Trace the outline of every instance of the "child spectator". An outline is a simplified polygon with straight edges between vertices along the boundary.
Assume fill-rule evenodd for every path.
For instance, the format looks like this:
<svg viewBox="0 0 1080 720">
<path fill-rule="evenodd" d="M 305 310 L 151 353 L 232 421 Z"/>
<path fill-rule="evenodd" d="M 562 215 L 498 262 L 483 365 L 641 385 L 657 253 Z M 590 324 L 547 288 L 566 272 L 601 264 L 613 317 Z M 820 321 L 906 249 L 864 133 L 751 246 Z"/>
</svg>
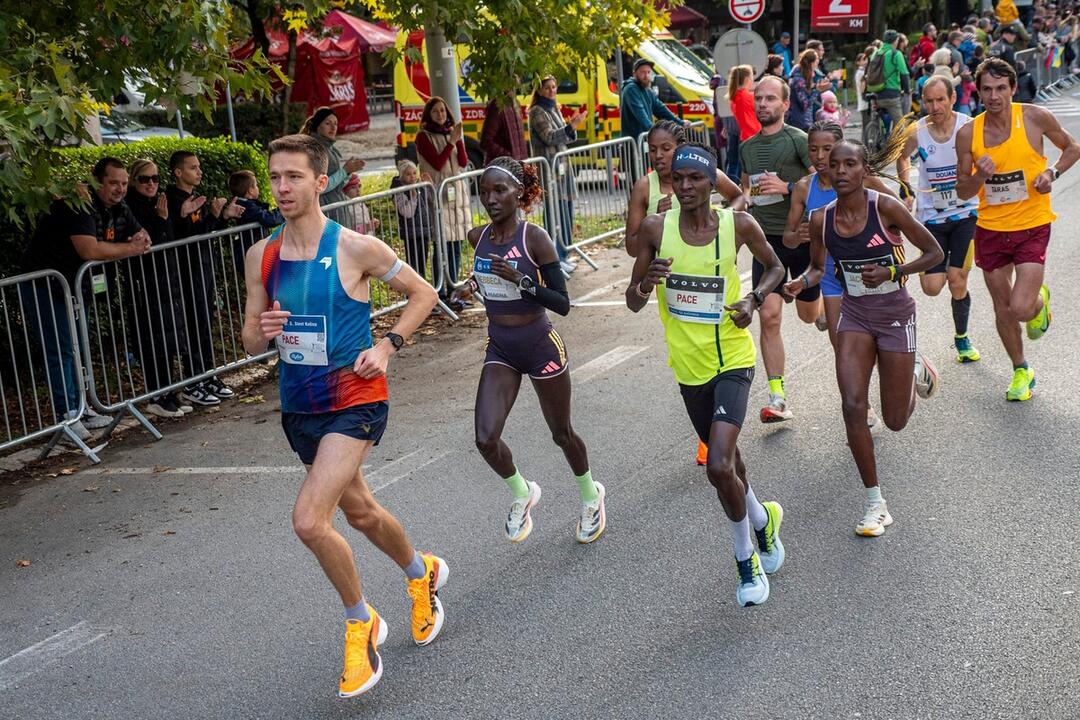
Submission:
<svg viewBox="0 0 1080 720">
<path fill-rule="evenodd" d="M 365 203 L 358 203 L 351 206 L 354 222 L 354 229 L 361 234 L 373 234 L 379 230 L 382 222 L 377 218 L 372 218 L 370 211 Z M 353 199 L 362 196 L 362 182 L 358 174 L 353 173 L 343 187 L 343 191 L 347 198 Z"/>
<path fill-rule="evenodd" d="M 284 219 L 277 209 L 271 210 L 268 204 L 259 200 L 259 190 L 255 174 L 249 170 L 241 170 L 231 174 L 229 181 L 230 193 L 236 198 L 235 202 L 243 208 L 243 212 L 238 219 L 239 224 L 257 223 L 266 228 L 272 228 L 284 223 Z"/>
<path fill-rule="evenodd" d="M 405 244 L 406 262 L 423 277 L 428 277 L 426 271 L 432 228 L 431 215 L 432 197 L 429 187 L 421 186 L 395 195 L 394 199 L 397 212 L 399 235 Z M 398 176 L 392 179 L 390 188 L 402 187 L 424 182 L 431 183 L 431 178 L 425 173 L 422 177 L 416 164 L 409 160 L 403 160 L 398 163 Z"/>
<path fill-rule="evenodd" d="M 816 119 L 819 121 L 836 123 L 842 127 L 846 127 L 850 114 L 848 110 L 840 107 L 835 93 L 831 91 L 826 91 L 821 94 L 822 108 L 816 113 Z"/>
</svg>

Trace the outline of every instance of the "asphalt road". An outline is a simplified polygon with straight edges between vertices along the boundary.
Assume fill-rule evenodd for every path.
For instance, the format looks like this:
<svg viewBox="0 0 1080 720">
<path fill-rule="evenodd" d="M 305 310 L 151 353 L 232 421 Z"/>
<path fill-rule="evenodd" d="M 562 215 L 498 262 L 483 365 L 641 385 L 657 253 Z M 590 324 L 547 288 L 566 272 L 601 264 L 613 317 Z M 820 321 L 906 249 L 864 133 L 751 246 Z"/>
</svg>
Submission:
<svg viewBox="0 0 1080 720">
<path fill-rule="evenodd" d="M 532 537 L 517 547 L 500 534 L 510 495 L 472 447 L 472 405 L 485 335 L 478 315 L 421 340 L 393 362 L 391 427 L 367 468 L 377 498 L 398 516 L 417 545 L 447 558 L 452 576 L 442 592 L 448 623 L 433 646 L 418 649 L 407 634 L 408 608 L 401 572 L 338 519 L 356 551 L 367 597 L 390 623 L 383 680 L 370 695 L 346 701 L 334 696 L 341 663 L 340 604 L 315 562 L 293 534 L 288 515 L 302 476 L 278 425 L 275 387 L 256 388 L 266 402 L 231 402 L 219 411 L 162 426 L 167 439 L 157 444 L 138 432 L 109 446 L 102 465 L 52 477 L 64 464 L 37 471 L 39 480 L 8 492 L 0 513 L 0 718 L 822 718 L 1074 718 L 1080 716 L 1080 569 L 1074 524 L 1080 505 L 1079 411 L 1072 395 L 1079 351 L 1080 293 L 1071 276 L 1080 259 L 1076 239 L 1080 172 L 1071 172 L 1054 187 L 1058 218 L 1048 258 L 1055 324 L 1028 354 L 1040 381 L 1034 401 L 1008 405 L 1003 398 L 1010 376 L 979 271 L 972 273 L 972 336 L 984 360 L 964 367 L 951 362 L 952 327 L 947 298 L 926 298 L 917 289 L 920 345 L 942 371 L 942 393 L 918 407 L 907 430 L 879 438 L 881 484 L 897 522 L 878 540 L 853 535 L 864 497 L 845 441 L 828 339 L 787 310 L 788 387 L 796 420 L 768 429 L 753 418 L 767 394 L 760 371 L 741 445 L 756 493 L 784 504 L 787 557 L 764 607 L 738 608 L 729 526 L 702 470 L 693 464 L 694 439 L 666 358 L 655 305 L 635 316 L 620 305 L 629 262 L 621 250 L 604 251 L 599 272 L 583 268 L 572 278 L 572 296 L 587 299 L 565 319 L 556 319 L 576 369 L 574 411 L 596 477 L 608 486 L 608 531 L 596 544 L 581 548 L 572 538 L 579 500 L 568 468 L 546 434 L 532 390 L 524 388 L 505 433 L 521 470 L 545 489 Z M 1075 134 L 1080 124 L 1063 104 L 1058 114 Z"/>
</svg>

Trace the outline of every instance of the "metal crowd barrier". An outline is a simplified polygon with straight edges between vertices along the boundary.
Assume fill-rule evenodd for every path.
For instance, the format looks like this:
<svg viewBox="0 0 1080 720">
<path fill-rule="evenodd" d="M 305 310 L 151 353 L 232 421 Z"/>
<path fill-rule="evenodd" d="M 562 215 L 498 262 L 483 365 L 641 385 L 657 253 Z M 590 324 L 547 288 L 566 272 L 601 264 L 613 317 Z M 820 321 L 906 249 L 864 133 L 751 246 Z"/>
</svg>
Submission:
<svg viewBox="0 0 1080 720">
<path fill-rule="evenodd" d="M 553 156 L 552 167 L 554 175 L 561 178 L 566 177 L 567 186 L 573 188 L 573 197 L 567 197 L 560 182 L 552 185 L 552 193 L 559 201 L 572 200 L 572 231 L 566 234 L 572 242 L 563 246 L 568 250 L 575 252 L 588 264 L 596 270 L 596 265 L 583 251 L 583 247 L 623 232 L 633 184 L 641 174 L 640 160 L 634 138 L 626 137 L 562 151 Z"/>
<path fill-rule="evenodd" d="M 3 315 L 3 326 L 0 330 L 0 402 L 2 406 L 4 433 L 0 442 L 0 452 L 51 435 L 51 439 L 39 456 L 44 459 L 60 439 L 67 439 L 95 463 L 99 462 L 97 455 L 79 436 L 74 429 L 85 411 L 86 395 L 81 366 L 74 307 L 68 281 L 56 270 L 44 270 L 0 279 L 0 311 Z"/>
<path fill-rule="evenodd" d="M 456 288 L 471 272 L 474 260 L 473 249 L 467 239 L 469 229 L 487 224 L 487 216 L 480 199 L 480 180 L 485 171 L 481 168 L 446 178 L 440 183 L 436 197 L 437 216 L 440 221 L 440 240 L 444 262 L 439 286 L 449 290 Z M 535 204 L 525 215 L 526 220 L 545 228 L 554 241 L 559 237 L 559 223 L 553 210 L 558 205 L 553 205 L 545 198 Z M 536 157 L 524 160 L 524 164 L 535 168 L 546 196 L 550 193 L 552 175 L 551 167 L 546 158 Z"/>
<path fill-rule="evenodd" d="M 351 229 L 377 237 L 389 245 L 404 263 L 408 264 L 437 290 L 442 291 L 447 285 L 444 257 L 445 249 L 440 239 L 445 222 L 436 200 L 436 189 L 429 181 L 406 186 L 402 186 L 328 205 L 321 208 L 328 217 Z M 402 308 L 407 301 L 406 297 L 381 281 L 373 280 L 369 286 L 372 317 L 377 317 Z M 452 318 L 458 317 L 440 300 L 439 309 Z"/>
</svg>

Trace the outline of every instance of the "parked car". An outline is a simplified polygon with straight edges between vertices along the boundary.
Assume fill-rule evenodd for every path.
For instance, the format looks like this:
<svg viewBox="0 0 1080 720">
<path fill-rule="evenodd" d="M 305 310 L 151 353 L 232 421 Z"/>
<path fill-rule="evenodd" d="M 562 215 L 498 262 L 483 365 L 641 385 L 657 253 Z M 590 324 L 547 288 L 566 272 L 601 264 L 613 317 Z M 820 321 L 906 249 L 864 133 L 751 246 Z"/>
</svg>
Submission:
<svg viewBox="0 0 1080 720">
<path fill-rule="evenodd" d="M 118 112 L 107 114 L 102 113 L 100 117 L 101 135 L 104 144 L 125 144 L 142 140 L 152 137 L 179 137 L 179 132 L 176 128 L 160 127 L 147 127 L 132 117 Z"/>
</svg>

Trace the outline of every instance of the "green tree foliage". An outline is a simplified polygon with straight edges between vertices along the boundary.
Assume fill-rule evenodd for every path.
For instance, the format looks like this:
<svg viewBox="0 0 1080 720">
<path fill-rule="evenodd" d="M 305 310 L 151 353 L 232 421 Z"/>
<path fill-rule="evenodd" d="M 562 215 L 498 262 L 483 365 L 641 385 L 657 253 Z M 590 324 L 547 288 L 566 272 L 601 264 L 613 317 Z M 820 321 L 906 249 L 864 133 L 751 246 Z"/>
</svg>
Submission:
<svg viewBox="0 0 1080 720">
<path fill-rule="evenodd" d="M 471 46 L 469 83 L 479 97 L 504 97 L 508 90 L 519 91 L 523 79 L 539 77 L 548 73 L 563 75 L 582 66 L 590 67 L 598 56 L 607 58 L 619 47 L 630 49 L 661 25 L 661 17 L 653 3 L 631 0 L 492 0 L 479 5 L 473 0 L 365 0 L 374 16 L 406 31 L 418 30 L 433 24 L 442 27 L 447 37 Z"/>
<path fill-rule="evenodd" d="M 0 5 L 0 37 L 4 37 L 4 51 L 0 56 L 0 216 L 21 223 L 43 210 L 54 196 L 71 196 L 71 178 L 54 173 L 57 145 L 91 141 L 86 121 L 104 110 L 128 80 L 152 100 L 207 114 L 215 104 L 215 88 L 229 81 L 234 91 L 256 96 L 269 92 L 268 72 L 272 72 L 261 52 L 244 64 L 229 63 L 231 9 L 216 0 L 55 0 L 48 2 L 8 2 Z"/>
</svg>

